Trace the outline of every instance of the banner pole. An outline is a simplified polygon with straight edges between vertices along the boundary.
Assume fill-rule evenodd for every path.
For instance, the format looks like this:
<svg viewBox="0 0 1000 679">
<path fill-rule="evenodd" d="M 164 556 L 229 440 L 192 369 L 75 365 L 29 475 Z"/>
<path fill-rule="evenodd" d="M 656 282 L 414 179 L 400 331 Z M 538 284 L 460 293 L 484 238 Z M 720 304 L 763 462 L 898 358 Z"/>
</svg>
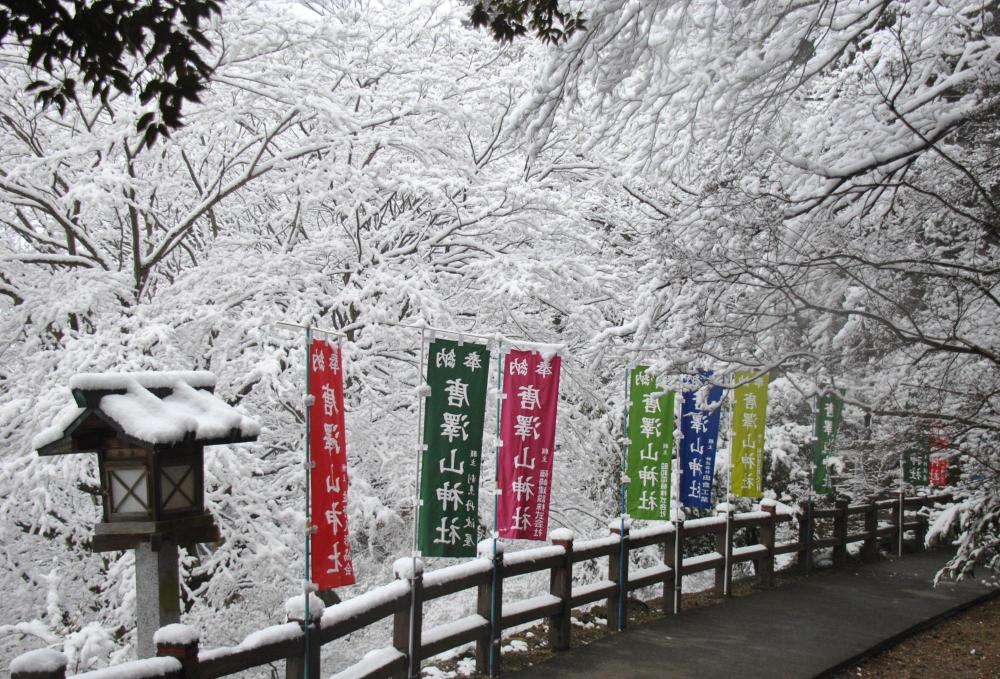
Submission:
<svg viewBox="0 0 1000 679">
<path fill-rule="evenodd" d="M 728 443 L 727 477 L 726 496 L 726 548 L 724 554 L 724 564 L 726 576 L 723 580 L 723 596 L 730 596 L 729 585 L 731 580 L 730 567 L 731 569 L 730 556 L 732 550 L 730 542 L 733 538 L 731 532 L 733 508 L 731 503 L 732 489 L 733 459 L 733 434 L 732 430 L 733 420 L 733 404 L 735 391 L 735 387 L 728 394 L 729 406 L 727 416 L 728 422 L 727 433 L 729 438 Z"/>
<path fill-rule="evenodd" d="M 623 619 L 625 608 L 625 599 L 627 595 L 627 589 L 625 563 L 626 555 L 624 547 L 627 504 L 627 494 L 630 482 L 628 475 L 627 458 L 629 430 L 629 424 L 630 372 L 629 368 L 626 364 L 625 373 L 625 400 L 623 406 L 623 441 L 621 453 L 620 510 L 619 580 L 618 615 L 618 630 L 622 631 L 626 627 Z"/>
<path fill-rule="evenodd" d="M 310 621 L 311 569 L 311 540 L 313 528 L 311 513 L 311 429 L 310 424 L 312 404 L 310 377 L 310 368 L 312 332 L 311 328 L 307 326 L 305 332 L 305 458 L 305 516 L 306 520 L 304 554 L 304 580 L 303 584 L 304 614 L 303 626 L 304 634 L 304 679 L 310 679 Z"/>
<path fill-rule="evenodd" d="M 674 614 L 678 615 L 680 607 L 681 592 L 677 585 L 679 575 L 682 571 L 682 562 L 683 556 L 680 537 L 680 481 L 681 473 L 680 450 L 681 442 L 676 433 L 679 429 L 676 425 L 677 419 L 678 401 L 682 402 L 683 396 L 678 400 L 676 391 L 673 403 L 673 411 L 671 419 L 671 426 L 674 426 L 675 435 L 672 436 L 673 452 L 672 466 L 676 466 L 674 477 L 671 481 L 671 502 L 673 506 L 673 523 L 675 531 L 674 542 L 674 579 L 675 585 L 673 589 Z"/>
<path fill-rule="evenodd" d="M 904 500 L 905 490 L 904 456 L 901 452 L 899 470 L 900 474 L 899 495 L 899 517 L 898 540 L 898 551 L 897 556 L 902 557 L 903 553 L 904 524 L 905 514 L 905 504 Z"/>
<path fill-rule="evenodd" d="M 426 329 L 421 327 L 421 337 L 418 360 L 417 386 L 418 402 L 418 419 L 416 453 L 416 468 L 414 500 L 413 538 L 412 543 L 410 585 L 411 594 L 410 601 L 408 648 L 410 671 L 413 672 L 413 661 L 415 649 L 416 597 L 416 589 L 413 583 L 417 573 L 417 560 L 419 541 L 420 494 L 423 430 L 423 416 L 424 396 L 423 391 L 424 359 L 426 339 Z M 416 669 L 416 674 L 410 676 L 420 676 L 419 665 Z"/>
<path fill-rule="evenodd" d="M 496 607 L 497 571 L 496 566 L 498 531 L 499 492 L 500 450 L 500 433 L 503 398 L 503 367 L 504 357 L 502 340 L 497 339 L 497 348 L 496 411 L 495 436 L 495 474 L 493 496 L 494 517 L 492 539 L 492 551 L 493 561 L 490 604 L 490 639 L 488 659 L 488 673 L 490 677 L 494 676 L 496 646 L 499 642 L 499 636 L 493 633 L 499 623 L 496 619 Z"/>
<path fill-rule="evenodd" d="M 816 457 L 816 449 L 819 442 L 817 429 L 819 406 L 819 395 L 815 394 L 811 403 L 811 407 L 813 416 L 813 443 L 810 457 L 806 520 L 807 524 L 806 543 L 806 553 L 807 573 L 811 566 L 812 556 L 811 547 L 813 530 L 812 519 L 814 484 Z"/>
</svg>

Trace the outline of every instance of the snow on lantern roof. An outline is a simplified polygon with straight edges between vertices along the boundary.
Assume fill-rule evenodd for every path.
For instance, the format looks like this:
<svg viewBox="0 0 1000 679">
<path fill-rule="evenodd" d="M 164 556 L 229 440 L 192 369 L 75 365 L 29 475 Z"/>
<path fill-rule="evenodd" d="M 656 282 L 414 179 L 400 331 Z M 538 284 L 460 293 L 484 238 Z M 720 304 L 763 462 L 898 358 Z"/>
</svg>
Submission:
<svg viewBox="0 0 1000 679">
<path fill-rule="evenodd" d="M 212 393 L 216 382 L 215 375 L 206 371 L 190 372 L 85 373 L 74 376 L 70 381 L 75 403 L 60 412 L 51 426 L 34 438 L 32 445 L 41 454 L 56 454 L 80 451 L 72 441 L 73 433 L 93 415 L 134 442 L 151 446 L 170 446 L 188 442 L 203 445 L 240 442 L 255 440 L 260 431 L 260 424 L 244 415 Z"/>
<path fill-rule="evenodd" d="M 82 421 L 83 417 L 87 412 L 86 408 L 77 406 L 75 403 L 71 403 L 59 412 L 50 426 L 34 437 L 31 444 L 33 449 L 38 450 L 47 447 L 63 438 L 67 432 L 78 420 Z"/>
<path fill-rule="evenodd" d="M 208 371 L 149 371 L 143 372 L 109 373 L 81 373 L 71 377 L 69 385 L 71 389 L 85 391 L 113 391 L 126 390 L 131 384 L 136 384 L 146 389 L 171 388 L 178 382 L 184 383 L 194 388 L 214 390 L 216 384 L 216 378 L 214 374 Z"/>
</svg>

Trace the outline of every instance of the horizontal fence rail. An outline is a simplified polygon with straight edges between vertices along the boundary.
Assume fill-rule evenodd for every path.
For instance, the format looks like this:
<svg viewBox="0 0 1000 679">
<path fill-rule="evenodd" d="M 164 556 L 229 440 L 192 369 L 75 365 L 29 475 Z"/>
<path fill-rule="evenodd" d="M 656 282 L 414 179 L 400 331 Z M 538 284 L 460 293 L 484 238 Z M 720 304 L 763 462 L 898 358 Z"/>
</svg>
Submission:
<svg viewBox="0 0 1000 679">
<path fill-rule="evenodd" d="M 551 545 L 505 554 L 501 552 L 425 573 L 404 573 L 395 581 L 328 608 L 309 622 L 310 654 L 306 668 L 304 621 L 295 619 L 254 632 L 236 646 L 200 650 L 197 639 L 188 643 L 157 643 L 157 657 L 76 675 L 72 679 L 212 679 L 283 661 L 287 679 L 321 678 L 320 646 L 385 620 L 392 620 L 392 644 L 373 651 L 332 677 L 362 679 L 418 677 L 422 660 L 467 644 L 475 644 L 477 672 L 497 674 L 501 665 L 500 641 L 503 630 L 538 621 L 547 621 L 549 647 L 559 652 L 572 644 L 572 609 L 604 600 L 609 629 L 624 629 L 628 616 L 628 592 L 654 586 L 662 592 L 664 614 L 680 611 L 683 577 L 713 570 L 717 591 L 730 593 L 735 564 L 752 563 L 759 585 L 773 587 L 776 557 L 795 553 L 798 572 L 807 576 L 814 567 L 813 551 L 831 548 L 834 567 L 846 563 L 849 544 L 861 542 L 861 557 L 872 559 L 878 557 L 878 541 L 886 537 L 900 554 L 905 534 L 913 531 L 918 549 L 923 545 L 928 521 L 921 508 L 953 500 L 948 493 L 851 505 L 841 500 L 826 508 L 805 501 L 793 512 L 777 512 L 774 504 L 763 503 L 759 511 L 658 524 L 633 531 L 616 520 L 608 537 L 576 541 L 568 531 L 555 532 Z M 475 613 L 427 629 L 422 623 L 425 603 L 465 591 L 476 592 Z M 29 656 L 47 651 L 34 651 L 18 657 L 11 665 L 11 679 L 66 679 L 66 664 L 32 661 Z M 549 590 L 516 602 L 503 601 L 504 581 L 520 575 L 549 572 Z M 586 584 L 573 583 L 574 565 L 606 558 L 606 577 Z M 635 550 L 653 548 L 661 554 L 660 563 L 644 568 L 634 568 L 629 557 Z M 777 543 L 778 525 L 797 522 L 796 540 Z M 705 537 L 712 548 L 700 554 L 683 556 L 691 540 Z"/>
</svg>

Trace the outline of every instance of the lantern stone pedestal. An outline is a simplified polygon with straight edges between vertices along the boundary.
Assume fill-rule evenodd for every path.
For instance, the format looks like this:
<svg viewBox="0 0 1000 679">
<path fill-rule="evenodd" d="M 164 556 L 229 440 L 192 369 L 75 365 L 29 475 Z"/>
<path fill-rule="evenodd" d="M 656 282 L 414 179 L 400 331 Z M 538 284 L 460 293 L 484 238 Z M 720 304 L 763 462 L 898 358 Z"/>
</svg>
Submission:
<svg viewBox="0 0 1000 679">
<path fill-rule="evenodd" d="M 168 541 L 163 541 L 155 551 L 152 542 L 139 543 L 135 548 L 137 652 L 139 658 L 155 657 L 156 649 L 153 639 L 156 630 L 166 625 L 180 622 L 179 578 L 178 571 L 178 546 Z"/>
</svg>

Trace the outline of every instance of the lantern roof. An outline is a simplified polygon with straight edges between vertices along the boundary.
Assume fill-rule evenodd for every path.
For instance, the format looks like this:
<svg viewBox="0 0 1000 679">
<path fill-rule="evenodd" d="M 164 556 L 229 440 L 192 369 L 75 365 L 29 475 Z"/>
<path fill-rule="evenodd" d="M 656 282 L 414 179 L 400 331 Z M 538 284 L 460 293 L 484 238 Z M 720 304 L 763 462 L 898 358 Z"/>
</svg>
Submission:
<svg viewBox="0 0 1000 679">
<path fill-rule="evenodd" d="M 253 419 L 241 413 L 214 394 L 216 377 L 209 371 L 178 372 L 84 373 L 72 377 L 69 384 L 74 401 L 57 415 L 51 426 L 35 437 L 31 445 L 42 455 L 90 452 L 91 448 L 82 449 L 73 442 L 73 435 L 82 425 L 92 429 L 96 419 L 133 444 L 154 448 L 168 448 L 183 444 L 210 445 L 255 441 L 261 426 Z"/>
</svg>

